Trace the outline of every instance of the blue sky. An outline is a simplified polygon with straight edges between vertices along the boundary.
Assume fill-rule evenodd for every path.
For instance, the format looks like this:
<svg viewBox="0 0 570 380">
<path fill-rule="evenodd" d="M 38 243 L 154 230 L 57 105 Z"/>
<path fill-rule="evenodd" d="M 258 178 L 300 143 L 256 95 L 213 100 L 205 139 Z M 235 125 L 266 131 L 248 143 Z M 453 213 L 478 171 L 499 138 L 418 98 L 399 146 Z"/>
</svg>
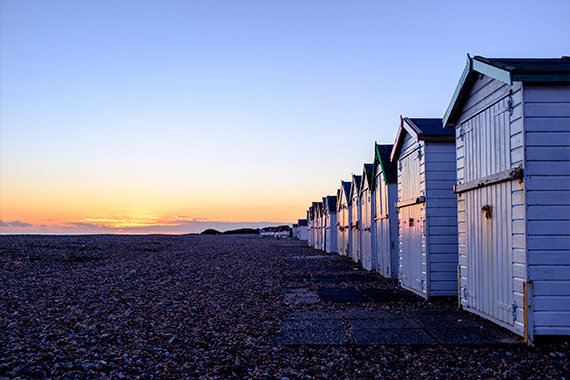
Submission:
<svg viewBox="0 0 570 380">
<path fill-rule="evenodd" d="M 199 222 L 291 223 L 304 216 L 309 203 L 334 192 L 341 182 L 372 159 L 374 141 L 393 143 L 400 115 L 415 117 L 442 117 L 465 64 L 466 54 L 494 57 L 557 57 L 570 54 L 570 1 L 112 1 L 46 1 L 2 0 L 0 12 L 0 97 L 0 218 L 6 226 L 1 232 L 79 232 L 118 231 L 116 225 L 130 221 L 134 229 L 139 221 L 147 231 L 189 228 L 190 233 L 201 229 Z M 173 226 L 182 219 L 186 224 Z"/>
</svg>

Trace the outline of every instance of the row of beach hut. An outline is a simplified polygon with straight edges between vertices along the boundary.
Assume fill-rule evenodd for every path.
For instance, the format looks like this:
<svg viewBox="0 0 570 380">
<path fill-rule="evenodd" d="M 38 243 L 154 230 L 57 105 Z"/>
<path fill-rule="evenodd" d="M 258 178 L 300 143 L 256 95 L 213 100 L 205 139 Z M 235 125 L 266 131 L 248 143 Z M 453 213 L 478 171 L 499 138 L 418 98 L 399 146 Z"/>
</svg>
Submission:
<svg viewBox="0 0 570 380">
<path fill-rule="evenodd" d="M 361 173 L 341 182 L 336 194 L 325 197 L 309 206 L 306 219 L 299 220 L 296 235 L 315 248 L 349 257 L 368 270 L 373 270 L 388 278 L 397 279 L 402 287 L 423 297 L 457 296 L 460 307 L 490 320 L 522 336 L 531 343 L 536 336 L 570 335 L 570 59 L 491 59 L 470 56 L 445 114 L 442 119 L 401 117 L 394 144 L 374 144 L 373 161 L 364 165 Z"/>
</svg>

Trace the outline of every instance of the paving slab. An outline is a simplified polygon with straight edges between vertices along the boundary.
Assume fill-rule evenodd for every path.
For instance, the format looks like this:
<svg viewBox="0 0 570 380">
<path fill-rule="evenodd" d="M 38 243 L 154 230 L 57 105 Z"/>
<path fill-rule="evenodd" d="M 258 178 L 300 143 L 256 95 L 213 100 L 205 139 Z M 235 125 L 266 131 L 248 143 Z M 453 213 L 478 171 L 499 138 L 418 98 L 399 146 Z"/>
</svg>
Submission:
<svg viewBox="0 0 570 380">
<path fill-rule="evenodd" d="M 352 334 L 355 344 L 360 345 L 433 345 L 437 342 L 422 329 L 378 329 L 374 330 L 366 329 L 353 329 Z"/>
<path fill-rule="evenodd" d="M 362 311 L 342 311 L 341 314 L 344 318 L 349 319 L 384 319 L 388 318 L 397 319 L 401 319 L 408 318 L 400 313 L 389 311 L 368 311 L 364 310 Z"/>
<path fill-rule="evenodd" d="M 344 330 L 290 330 L 288 331 L 279 333 L 272 338 L 271 344 L 282 345 L 344 345 L 348 343 Z"/>
<path fill-rule="evenodd" d="M 429 331 L 434 338 L 441 344 L 460 345 L 472 345 L 495 344 L 514 344 L 519 343 L 519 340 L 507 333 L 496 329 L 479 327 L 481 328 L 472 328 L 450 329 L 445 328 L 435 329 L 429 329 Z"/>
<path fill-rule="evenodd" d="M 428 329 L 439 329 L 443 327 L 448 328 L 454 328 L 458 329 L 463 328 L 478 328 L 484 325 L 475 319 L 477 317 L 466 314 L 465 312 L 453 311 L 426 310 L 424 311 L 405 311 L 401 313 L 416 321 Z"/>
<path fill-rule="evenodd" d="M 421 325 L 409 319 L 399 318 L 392 318 L 374 319 L 371 318 L 367 319 L 349 319 L 350 326 L 354 329 L 374 330 L 391 329 L 424 329 Z"/>
<path fill-rule="evenodd" d="M 334 311 L 295 311 L 288 314 L 284 316 L 283 320 L 314 320 L 335 319 L 339 319 L 339 314 Z"/>
<path fill-rule="evenodd" d="M 317 290 L 317 293 L 320 299 L 325 302 L 343 302 L 341 303 L 350 302 L 370 302 L 371 300 L 356 289 L 348 288 L 322 288 Z"/>
<path fill-rule="evenodd" d="M 360 291 L 366 296 L 375 302 L 381 303 L 394 302 L 416 302 L 422 300 L 420 297 L 412 293 L 401 290 L 390 290 L 368 289 L 361 289 Z"/>
<path fill-rule="evenodd" d="M 283 299 L 285 303 L 292 304 L 314 304 L 320 302 L 320 300 L 316 292 L 305 288 L 298 288 L 296 289 L 290 289 L 283 295 Z"/>
</svg>

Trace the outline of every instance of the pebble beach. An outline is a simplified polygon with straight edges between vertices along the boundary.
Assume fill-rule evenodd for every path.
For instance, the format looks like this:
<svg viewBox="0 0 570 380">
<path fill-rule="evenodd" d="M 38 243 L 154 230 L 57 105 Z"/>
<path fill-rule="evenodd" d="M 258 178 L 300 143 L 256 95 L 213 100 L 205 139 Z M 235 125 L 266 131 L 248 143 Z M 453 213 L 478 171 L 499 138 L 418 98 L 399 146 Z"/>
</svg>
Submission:
<svg viewBox="0 0 570 380">
<path fill-rule="evenodd" d="M 403 305 L 375 303 L 293 302 L 284 295 L 304 285 L 293 282 L 290 262 L 299 257 L 323 254 L 294 239 L 279 239 L 249 235 L 69 235 L 0 235 L 0 379 L 317 379 L 433 378 L 437 379 L 480 378 L 511 379 L 570 379 L 570 346 L 567 338 L 545 341 L 529 346 L 516 336 L 516 342 L 506 345 L 393 346 L 348 344 L 336 345 L 288 345 L 275 343 L 284 316 L 297 311 L 398 311 Z M 423 311 L 454 309 L 454 302 L 420 300 L 405 307 Z M 354 269 L 363 276 L 374 277 L 367 286 L 377 289 L 396 289 L 397 284 L 365 271 Z M 320 285 L 312 283 L 307 288 L 317 291 Z"/>
</svg>

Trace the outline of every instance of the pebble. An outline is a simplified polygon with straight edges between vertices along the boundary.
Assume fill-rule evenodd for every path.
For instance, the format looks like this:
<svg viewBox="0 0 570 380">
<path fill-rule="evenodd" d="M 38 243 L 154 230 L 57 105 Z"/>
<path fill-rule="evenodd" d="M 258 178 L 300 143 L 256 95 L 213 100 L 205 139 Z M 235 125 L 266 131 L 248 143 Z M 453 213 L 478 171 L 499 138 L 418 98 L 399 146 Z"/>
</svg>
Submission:
<svg viewBox="0 0 570 380">
<path fill-rule="evenodd" d="M 226 378 L 326 379 L 353 378 L 474 378 L 487 376 L 531 379 L 567 377 L 569 341 L 526 347 L 442 347 L 308 346 L 274 346 L 269 343 L 284 316 L 292 311 L 362 310 L 401 310 L 400 305 L 362 304 L 333 306 L 323 303 L 288 305 L 282 301 L 283 288 L 290 270 L 287 263 L 297 256 L 322 254 L 295 240 L 262 238 L 252 236 L 158 235 L 132 236 L 99 235 L 89 236 L 40 236 L 0 235 L 0 296 L 2 300 L 0 326 L 0 378 L 126 378 L 172 379 L 187 378 L 217 379 Z M 393 283 L 380 281 L 366 285 L 380 289 L 395 288 Z M 445 307 L 433 301 L 429 308 Z"/>
</svg>

